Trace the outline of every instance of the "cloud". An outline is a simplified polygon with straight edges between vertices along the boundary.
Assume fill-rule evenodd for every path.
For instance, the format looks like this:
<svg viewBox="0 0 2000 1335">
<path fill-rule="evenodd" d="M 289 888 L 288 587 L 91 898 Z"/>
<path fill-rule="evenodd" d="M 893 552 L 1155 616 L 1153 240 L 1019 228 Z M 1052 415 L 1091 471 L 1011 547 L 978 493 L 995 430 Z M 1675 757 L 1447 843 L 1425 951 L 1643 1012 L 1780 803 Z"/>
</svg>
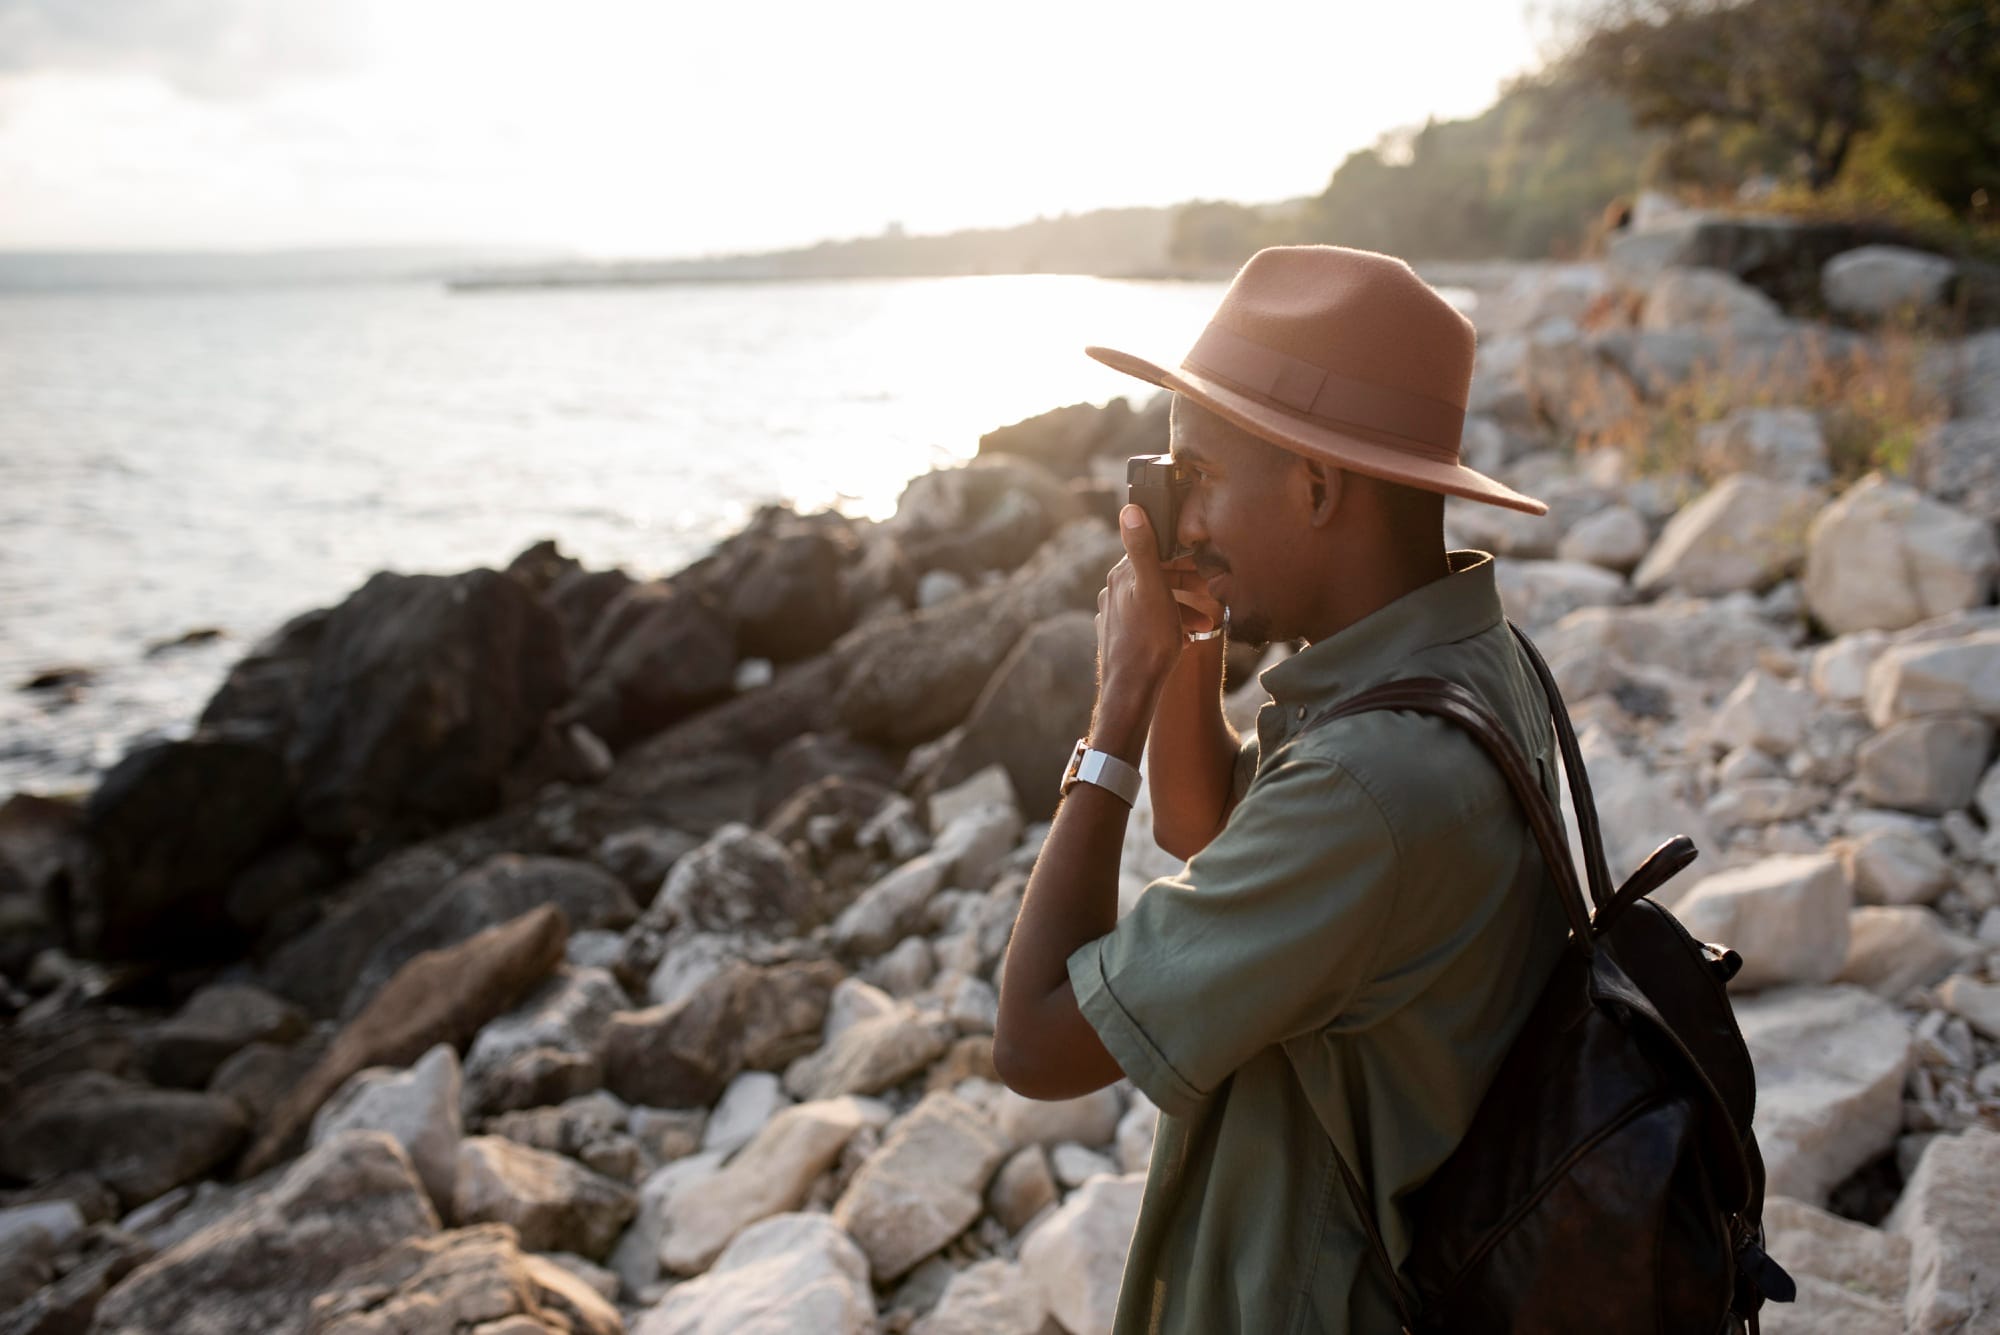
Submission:
<svg viewBox="0 0 2000 1335">
<path fill-rule="evenodd" d="M 190 96 L 214 100 L 234 100 L 255 96 L 281 84 L 348 69 L 360 61 L 365 44 L 365 6 L 324 0 L 0 0 L 0 76 L 51 72 L 151 74 Z"/>
</svg>

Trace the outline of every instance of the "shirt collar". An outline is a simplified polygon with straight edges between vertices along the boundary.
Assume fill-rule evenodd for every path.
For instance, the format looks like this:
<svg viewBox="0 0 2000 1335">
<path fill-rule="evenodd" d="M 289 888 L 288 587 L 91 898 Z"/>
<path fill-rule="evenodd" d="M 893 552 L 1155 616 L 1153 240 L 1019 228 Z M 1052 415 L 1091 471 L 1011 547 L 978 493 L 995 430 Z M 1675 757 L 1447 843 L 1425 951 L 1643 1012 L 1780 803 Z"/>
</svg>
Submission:
<svg viewBox="0 0 2000 1335">
<path fill-rule="evenodd" d="M 1418 588 L 1328 638 L 1311 645 L 1260 674 L 1260 683 L 1279 704 L 1320 704 L 1392 678 L 1403 662 L 1424 649 L 1470 637 L 1500 624 L 1505 617 L 1496 587 L 1494 558 L 1483 551 L 1455 551 L 1448 554 L 1450 574 Z"/>
</svg>

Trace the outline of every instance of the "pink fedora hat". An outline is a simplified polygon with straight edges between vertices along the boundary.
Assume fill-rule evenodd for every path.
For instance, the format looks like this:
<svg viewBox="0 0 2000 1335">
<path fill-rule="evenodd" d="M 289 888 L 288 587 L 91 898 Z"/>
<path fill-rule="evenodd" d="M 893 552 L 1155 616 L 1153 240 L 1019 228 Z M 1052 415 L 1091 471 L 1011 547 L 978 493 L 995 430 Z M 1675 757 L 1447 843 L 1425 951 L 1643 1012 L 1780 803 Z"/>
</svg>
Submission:
<svg viewBox="0 0 2000 1335">
<path fill-rule="evenodd" d="M 1088 347 L 1087 354 L 1118 370 L 1182 394 L 1255 435 L 1288 449 L 1376 478 L 1541 515 L 1548 507 L 1459 462 L 1459 448 L 1472 371 L 1475 340 L 1473 325 L 1401 260 L 1370 252 L 1331 246 L 1272 247 L 1254 254 L 1237 274 L 1206 329 L 1176 371 L 1108 347 Z"/>
</svg>

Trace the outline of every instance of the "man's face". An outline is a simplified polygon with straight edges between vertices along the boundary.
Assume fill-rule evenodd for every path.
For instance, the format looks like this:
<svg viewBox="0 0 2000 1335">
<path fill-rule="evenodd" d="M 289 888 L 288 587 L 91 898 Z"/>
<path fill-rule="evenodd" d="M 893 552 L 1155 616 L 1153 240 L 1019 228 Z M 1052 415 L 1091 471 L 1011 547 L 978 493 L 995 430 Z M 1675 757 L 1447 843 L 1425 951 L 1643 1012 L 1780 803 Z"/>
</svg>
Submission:
<svg viewBox="0 0 2000 1335">
<path fill-rule="evenodd" d="M 1229 608 L 1233 636 L 1257 644 L 1285 634 L 1292 591 L 1301 576 L 1295 517 L 1291 513 L 1301 492 L 1294 471 L 1304 467 L 1299 457 L 1248 433 L 1177 394 L 1171 405 L 1170 446 L 1173 457 L 1192 471 L 1192 483 L 1179 511 L 1178 542 L 1192 549 L 1196 572 L 1207 580 L 1207 593 Z"/>
</svg>

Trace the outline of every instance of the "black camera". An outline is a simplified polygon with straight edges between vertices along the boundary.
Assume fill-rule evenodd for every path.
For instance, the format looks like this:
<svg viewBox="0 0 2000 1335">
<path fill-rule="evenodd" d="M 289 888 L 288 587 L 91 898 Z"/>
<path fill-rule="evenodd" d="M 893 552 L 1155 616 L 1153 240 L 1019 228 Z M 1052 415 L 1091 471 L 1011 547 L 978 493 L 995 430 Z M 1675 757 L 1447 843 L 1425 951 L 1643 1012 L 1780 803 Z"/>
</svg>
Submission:
<svg viewBox="0 0 2000 1335">
<path fill-rule="evenodd" d="M 1177 539 L 1178 518 L 1182 502 L 1192 483 L 1192 472 L 1166 454 L 1130 456 L 1127 467 L 1128 501 L 1141 507 L 1147 515 L 1155 537 L 1160 560 L 1164 562 L 1191 555 L 1193 550 L 1179 545 Z"/>
</svg>

